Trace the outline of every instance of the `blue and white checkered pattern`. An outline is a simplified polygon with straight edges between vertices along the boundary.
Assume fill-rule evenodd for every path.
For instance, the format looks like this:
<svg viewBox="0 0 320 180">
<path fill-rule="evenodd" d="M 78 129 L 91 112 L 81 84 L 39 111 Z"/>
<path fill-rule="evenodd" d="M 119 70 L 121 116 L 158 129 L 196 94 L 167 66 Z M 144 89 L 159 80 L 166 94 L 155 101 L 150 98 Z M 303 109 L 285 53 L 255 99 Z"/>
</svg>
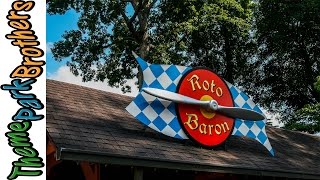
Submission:
<svg viewBox="0 0 320 180">
<path fill-rule="evenodd" d="M 127 106 L 126 110 L 131 114 L 137 119 L 149 127 L 168 136 L 183 139 L 188 139 L 188 138 L 182 129 L 177 118 L 175 107 L 175 103 L 157 98 L 148 94 L 144 92 L 140 92 L 134 100 Z M 183 74 L 192 68 L 182 66 L 168 65 L 159 65 L 146 63 L 145 61 L 140 58 L 136 58 L 143 72 L 143 83 L 142 88 L 149 87 L 161 89 L 170 91 L 175 92 L 178 84 Z"/>
<path fill-rule="evenodd" d="M 144 124 L 151 128 L 168 136 L 183 139 L 188 139 L 188 138 L 180 126 L 175 110 L 175 103 L 161 99 L 155 97 L 141 91 L 134 100 L 127 106 L 126 110 Z M 139 57 L 138 56 L 137 60 L 143 72 L 143 83 L 142 88 L 148 87 L 166 90 L 173 92 L 176 92 L 177 86 L 181 78 L 187 71 L 191 69 L 190 67 L 171 65 L 165 65 L 149 64 Z M 260 121 L 244 121 L 240 119 L 236 119 L 234 129 L 232 135 L 245 136 L 255 139 L 266 147 L 273 156 L 274 152 L 268 139 L 265 129 L 266 120 Z M 253 110 L 262 113 L 258 106 L 257 107 L 248 96 L 231 84 L 227 83 L 230 90 L 236 106 Z"/>
<path fill-rule="evenodd" d="M 270 153 L 274 156 L 274 151 L 268 139 L 265 129 L 266 120 L 256 121 L 250 121 L 246 120 L 246 121 L 240 119 L 236 119 L 235 122 L 234 129 L 232 135 L 242 136 L 246 136 L 255 139 L 266 147 Z M 227 84 L 231 92 L 234 103 L 236 107 L 239 107 L 248 109 L 253 110 L 260 113 L 263 113 L 257 105 L 244 93 L 236 87 L 231 84 L 228 81 Z"/>
</svg>

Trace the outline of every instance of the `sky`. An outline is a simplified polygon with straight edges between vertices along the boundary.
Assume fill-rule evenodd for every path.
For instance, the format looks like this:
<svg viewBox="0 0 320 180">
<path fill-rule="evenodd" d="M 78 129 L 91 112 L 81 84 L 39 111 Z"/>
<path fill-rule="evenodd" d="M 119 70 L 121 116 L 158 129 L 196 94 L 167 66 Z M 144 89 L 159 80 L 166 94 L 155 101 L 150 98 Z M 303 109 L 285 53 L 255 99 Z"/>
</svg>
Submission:
<svg viewBox="0 0 320 180">
<path fill-rule="evenodd" d="M 82 82 L 81 78 L 80 76 L 76 77 L 70 72 L 69 67 L 65 66 L 68 59 L 66 59 L 60 62 L 55 61 L 52 54 L 50 49 L 52 48 L 54 42 L 61 40 L 64 32 L 73 29 L 77 29 L 77 20 L 79 16 L 74 10 L 69 10 L 66 14 L 62 15 L 52 15 L 46 14 L 46 22 L 47 20 L 46 27 L 47 38 L 46 47 L 46 57 L 47 61 L 46 72 L 46 76 L 48 79 L 52 79 L 56 80 L 80 85 L 97 89 L 101 90 L 123 94 L 121 89 L 108 86 L 107 82 L 93 82 L 95 81 L 87 82 Z M 134 84 L 134 82 L 137 80 L 135 79 L 127 81 L 129 85 L 133 88 L 131 93 L 124 94 L 130 96 L 135 96 L 138 92 L 138 90 Z"/>
<path fill-rule="evenodd" d="M 51 50 L 50 50 L 53 45 L 54 42 L 56 42 L 62 38 L 62 34 L 66 31 L 72 29 L 76 29 L 77 27 L 77 23 L 78 15 L 73 11 L 68 11 L 66 14 L 62 15 L 54 15 L 50 16 L 48 13 L 46 17 L 47 24 L 46 22 L 47 44 L 46 42 L 47 50 L 47 57 L 46 55 L 47 61 L 47 77 L 49 77 L 56 73 L 59 68 L 60 67 L 66 64 L 66 60 L 62 62 L 58 62 L 53 59 L 52 55 Z"/>
<path fill-rule="evenodd" d="M 50 50 L 54 42 L 61 40 L 63 35 L 65 31 L 73 29 L 77 29 L 77 20 L 79 16 L 75 11 L 70 10 L 63 15 L 51 15 L 47 14 L 46 19 L 47 23 L 46 24 L 47 40 L 46 47 L 47 45 L 46 59 L 47 57 L 46 75 L 48 79 L 51 79 L 70 83 L 88 87 L 114 93 L 123 94 L 120 88 L 113 88 L 108 85 L 107 82 L 93 82 L 95 81 L 87 82 L 83 82 L 80 76 L 76 77 L 70 72 L 69 67 L 65 66 L 68 59 L 66 59 L 60 62 L 55 61 Z M 136 96 L 138 93 L 138 89 L 134 83 L 138 80 L 136 78 L 132 80 L 128 80 L 128 85 L 130 85 L 132 91 L 131 93 L 127 93 L 124 95 L 132 96 Z M 275 115 L 273 115 L 265 111 L 264 112 L 267 117 L 271 118 L 274 126 L 283 126 L 283 124 L 279 124 L 275 119 Z"/>
</svg>

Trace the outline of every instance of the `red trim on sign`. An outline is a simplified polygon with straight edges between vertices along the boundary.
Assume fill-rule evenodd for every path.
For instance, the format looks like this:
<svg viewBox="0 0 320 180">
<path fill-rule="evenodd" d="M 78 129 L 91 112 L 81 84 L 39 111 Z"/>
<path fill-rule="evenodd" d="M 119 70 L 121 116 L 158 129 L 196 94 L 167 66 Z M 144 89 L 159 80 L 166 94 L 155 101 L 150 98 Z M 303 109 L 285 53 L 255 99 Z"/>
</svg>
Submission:
<svg viewBox="0 0 320 180">
<path fill-rule="evenodd" d="M 227 117 L 218 113 L 213 112 L 209 112 L 194 105 L 176 104 L 176 110 L 178 119 L 181 126 L 188 137 L 195 142 L 205 147 L 213 147 L 218 146 L 223 143 L 232 134 L 235 119 Z M 207 68 L 193 68 L 182 77 L 177 88 L 177 93 L 197 99 L 208 100 L 213 99 L 217 101 L 219 105 L 234 107 L 234 102 L 230 91 L 226 83 L 221 77 L 211 70 Z"/>
</svg>

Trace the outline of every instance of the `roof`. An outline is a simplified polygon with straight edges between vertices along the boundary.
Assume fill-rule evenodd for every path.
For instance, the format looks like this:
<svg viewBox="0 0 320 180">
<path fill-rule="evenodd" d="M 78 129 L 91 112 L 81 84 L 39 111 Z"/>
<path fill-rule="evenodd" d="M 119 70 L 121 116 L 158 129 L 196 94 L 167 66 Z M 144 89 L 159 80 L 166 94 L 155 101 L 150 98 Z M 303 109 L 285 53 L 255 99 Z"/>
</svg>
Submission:
<svg viewBox="0 0 320 180">
<path fill-rule="evenodd" d="M 179 140 L 165 136 L 145 126 L 130 115 L 124 108 L 134 99 L 132 97 L 116 94 L 80 86 L 47 79 L 47 133 L 58 149 L 57 154 L 58 159 L 95 162 L 99 163 L 154 167 L 201 171 L 235 173 L 245 174 L 302 178 L 319 179 L 320 175 L 320 137 L 271 127 L 266 128 L 269 139 L 275 151 L 275 157 L 270 156 L 266 149 L 256 141 L 245 137 L 231 136 L 225 144 L 225 148 L 203 149 L 189 140 Z"/>
</svg>

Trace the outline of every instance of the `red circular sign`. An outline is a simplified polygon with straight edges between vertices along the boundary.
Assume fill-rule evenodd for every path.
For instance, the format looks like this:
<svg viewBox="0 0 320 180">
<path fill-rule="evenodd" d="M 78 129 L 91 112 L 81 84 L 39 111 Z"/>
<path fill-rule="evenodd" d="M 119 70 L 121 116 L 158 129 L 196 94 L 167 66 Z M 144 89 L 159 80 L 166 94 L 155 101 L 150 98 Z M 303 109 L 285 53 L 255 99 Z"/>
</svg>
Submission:
<svg viewBox="0 0 320 180">
<path fill-rule="evenodd" d="M 225 141 L 233 131 L 234 119 L 233 119 L 212 111 L 208 111 L 208 110 L 195 105 L 178 104 L 176 105 L 177 113 L 180 124 L 189 138 L 206 147 L 211 147 L 219 145 Z M 218 104 L 224 106 L 233 107 L 234 105 L 232 97 L 229 89 L 225 82 L 216 74 L 212 71 L 208 69 L 204 68 L 195 68 L 186 73 L 181 79 L 177 89 L 177 93 L 196 99 L 205 101 L 212 100 L 216 100 Z"/>
</svg>

